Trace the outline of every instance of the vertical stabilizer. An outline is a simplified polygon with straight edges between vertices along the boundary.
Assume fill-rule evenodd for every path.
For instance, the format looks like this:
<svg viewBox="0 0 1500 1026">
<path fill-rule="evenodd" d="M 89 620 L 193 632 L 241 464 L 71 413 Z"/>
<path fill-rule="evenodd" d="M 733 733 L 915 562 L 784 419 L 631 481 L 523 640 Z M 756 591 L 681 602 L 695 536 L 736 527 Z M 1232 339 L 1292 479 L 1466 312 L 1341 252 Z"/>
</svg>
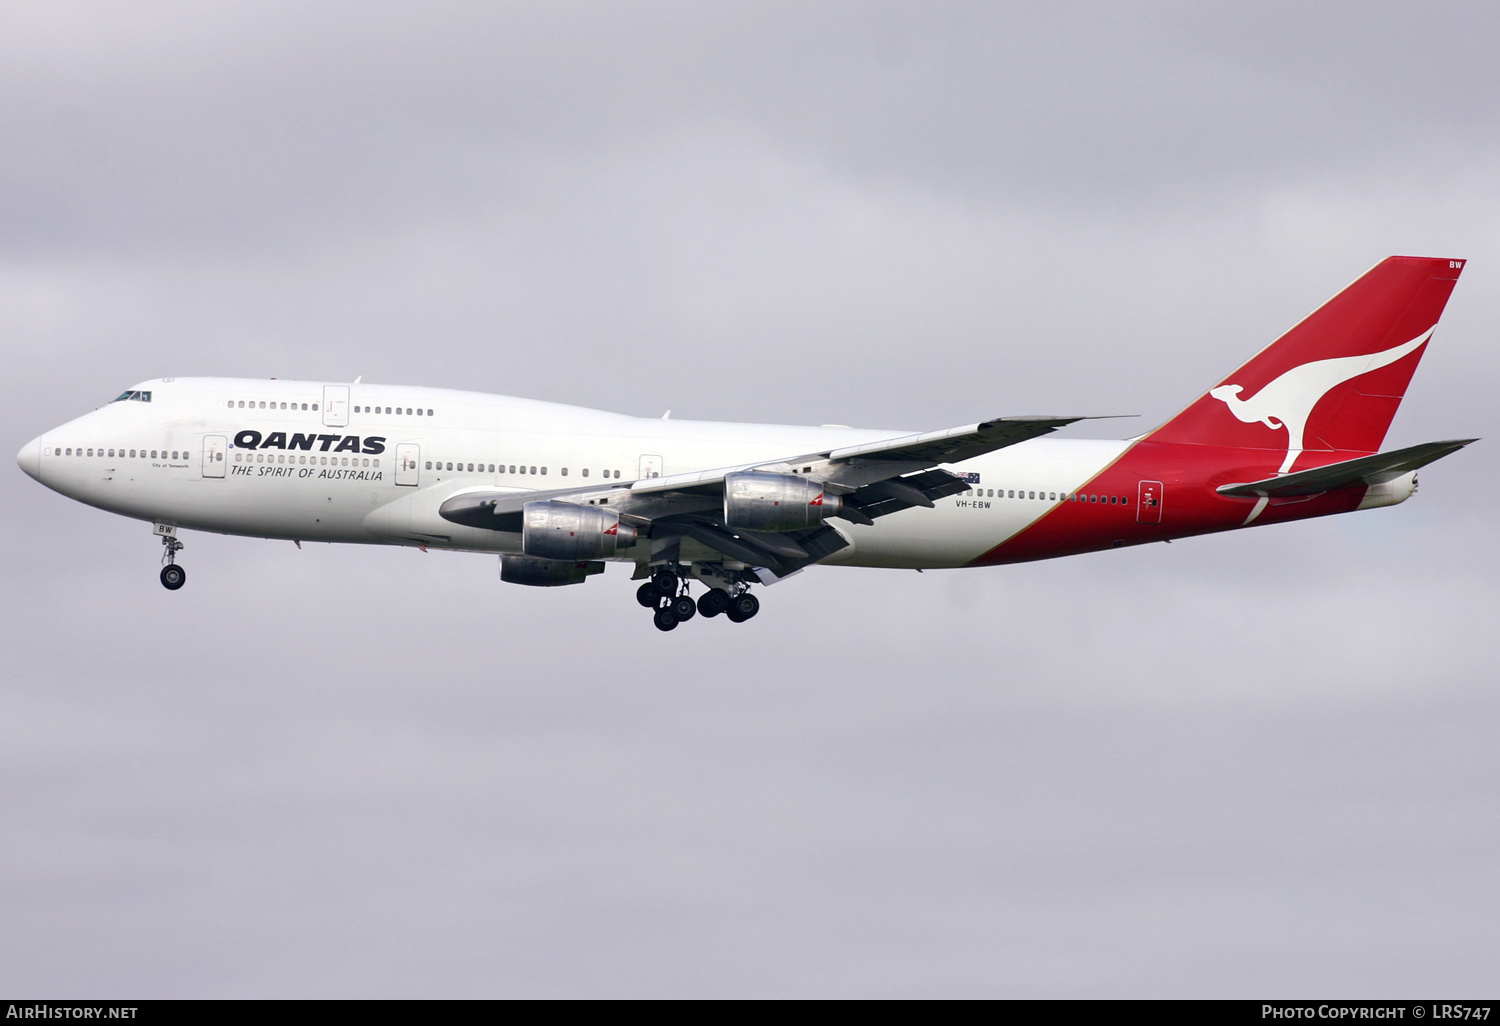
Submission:
<svg viewBox="0 0 1500 1026">
<path fill-rule="evenodd" d="M 1465 262 L 1441 258 L 1391 257 L 1378 264 L 1149 436 L 1154 441 L 1286 450 L 1280 473 L 1289 472 L 1303 450 L 1377 452 Z"/>
</svg>

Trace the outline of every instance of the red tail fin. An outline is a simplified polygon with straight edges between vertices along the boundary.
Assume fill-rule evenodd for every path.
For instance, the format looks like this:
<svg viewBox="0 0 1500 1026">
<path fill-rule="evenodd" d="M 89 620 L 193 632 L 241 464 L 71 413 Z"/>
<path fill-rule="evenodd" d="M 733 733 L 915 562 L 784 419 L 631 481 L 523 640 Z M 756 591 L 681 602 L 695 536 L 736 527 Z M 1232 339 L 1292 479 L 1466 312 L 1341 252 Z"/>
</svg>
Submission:
<svg viewBox="0 0 1500 1026">
<path fill-rule="evenodd" d="M 1381 262 L 1193 403 L 1187 409 L 1151 434 L 1151 440 L 1287 450 L 1282 472 L 1289 471 L 1302 450 L 1349 450 L 1368 453 L 1378 450 L 1465 261 L 1431 258 L 1391 257 Z"/>
</svg>

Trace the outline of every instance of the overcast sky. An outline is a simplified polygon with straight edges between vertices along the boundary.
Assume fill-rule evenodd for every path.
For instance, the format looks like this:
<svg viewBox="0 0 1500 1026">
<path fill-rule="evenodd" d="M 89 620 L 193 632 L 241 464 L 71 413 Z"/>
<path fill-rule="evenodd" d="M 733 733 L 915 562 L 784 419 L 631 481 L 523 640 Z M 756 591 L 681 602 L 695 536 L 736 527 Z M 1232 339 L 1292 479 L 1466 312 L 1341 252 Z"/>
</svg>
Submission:
<svg viewBox="0 0 1500 1026">
<path fill-rule="evenodd" d="M 185 535 L 186 590 L 162 590 L 151 527 L 70 503 L 12 469 L 0 474 L 0 648 L 0 993 L 33 996 L 1464 996 L 1493 993 L 1500 950 L 1500 696 L 1494 324 L 1500 323 L 1500 10 L 1493 4 L 268 3 L 0 3 L 0 433 L 8 452 L 148 377 L 202 375 L 381 381 L 479 389 L 655 416 L 931 429 L 1009 413 L 1137 413 L 1069 433 L 1135 433 L 1161 421 L 1378 260 L 1399 253 L 1470 259 L 1386 444 L 1487 437 L 1424 472 L 1414 501 L 1369 513 L 1017 567 L 926 573 L 817 567 L 770 590 L 754 622 L 695 621 L 662 635 L 635 604 L 624 567 L 572 589 L 502 586 L 493 557 Z"/>
</svg>

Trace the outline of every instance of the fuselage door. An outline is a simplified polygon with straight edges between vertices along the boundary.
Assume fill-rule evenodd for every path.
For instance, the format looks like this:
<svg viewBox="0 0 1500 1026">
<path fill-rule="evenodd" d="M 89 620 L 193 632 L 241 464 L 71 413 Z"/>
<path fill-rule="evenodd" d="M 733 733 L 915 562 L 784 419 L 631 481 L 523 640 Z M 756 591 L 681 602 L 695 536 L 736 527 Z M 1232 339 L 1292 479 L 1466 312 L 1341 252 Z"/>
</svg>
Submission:
<svg viewBox="0 0 1500 1026">
<path fill-rule="evenodd" d="M 342 427 L 348 425 L 350 386 L 326 385 L 324 389 L 323 410 L 323 424 L 330 427 Z"/>
<path fill-rule="evenodd" d="M 639 460 L 639 470 L 638 479 L 656 478 L 663 475 L 663 459 L 660 455 L 642 454 Z"/>
<path fill-rule="evenodd" d="M 395 485 L 400 486 L 417 486 L 419 482 L 419 468 L 420 446 L 415 443 L 399 443 L 396 447 L 396 464 Z"/>
<path fill-rule="evenodd" d="M 228 445 L 228 436 L 216 435 L 208 435 L 204 437 L 202 453 L 202 476 L 206 478 L 225 478 L 226 456 Z"/>
<path fill-rule="evenodd" d="M 1140 481 L 1139 486 L 1137 509 L 1137 522 L 1145 524 L 1160 524 L 1162 516 L 1163 483 L 1154 481 Z"/>
</svg>

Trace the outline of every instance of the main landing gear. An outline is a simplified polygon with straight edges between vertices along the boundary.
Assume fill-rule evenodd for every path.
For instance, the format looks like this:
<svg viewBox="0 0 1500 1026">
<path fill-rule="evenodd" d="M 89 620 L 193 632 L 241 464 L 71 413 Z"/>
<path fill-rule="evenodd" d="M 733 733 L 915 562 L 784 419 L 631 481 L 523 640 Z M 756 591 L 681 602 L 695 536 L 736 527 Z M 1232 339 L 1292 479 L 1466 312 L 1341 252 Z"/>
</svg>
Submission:
<svg viewBox="0 0 1500 1026">
<path fill-rule="evenodd" d="M 636 598 L 640 605 L 654 610 L 653 622 L 660 631 L 674 630 L 678 624 L 700 614 L 708 619 L 724 613 L 732 622 L 741 623 L 756 615 L 760 607 L 758 599 L 742 584 L 734 595 L 722 588 L 712 587 L 695 601 L 688 592 L 687 582 L 672 569 L 662 568 L 638 588 Z"/>
<path fill-rule="evenodd" d="M 175 536 L 175 528 L 158 525 L 157 530 L 160 535 L 164 547 L 163 558 L 164 565 L 160 573 L 160 579 L 163 586 L 171 591 L 179 590 L 186 582 L 186 571 L 175 563 L 176 554 L 185 547 Z"/>
</svg>

